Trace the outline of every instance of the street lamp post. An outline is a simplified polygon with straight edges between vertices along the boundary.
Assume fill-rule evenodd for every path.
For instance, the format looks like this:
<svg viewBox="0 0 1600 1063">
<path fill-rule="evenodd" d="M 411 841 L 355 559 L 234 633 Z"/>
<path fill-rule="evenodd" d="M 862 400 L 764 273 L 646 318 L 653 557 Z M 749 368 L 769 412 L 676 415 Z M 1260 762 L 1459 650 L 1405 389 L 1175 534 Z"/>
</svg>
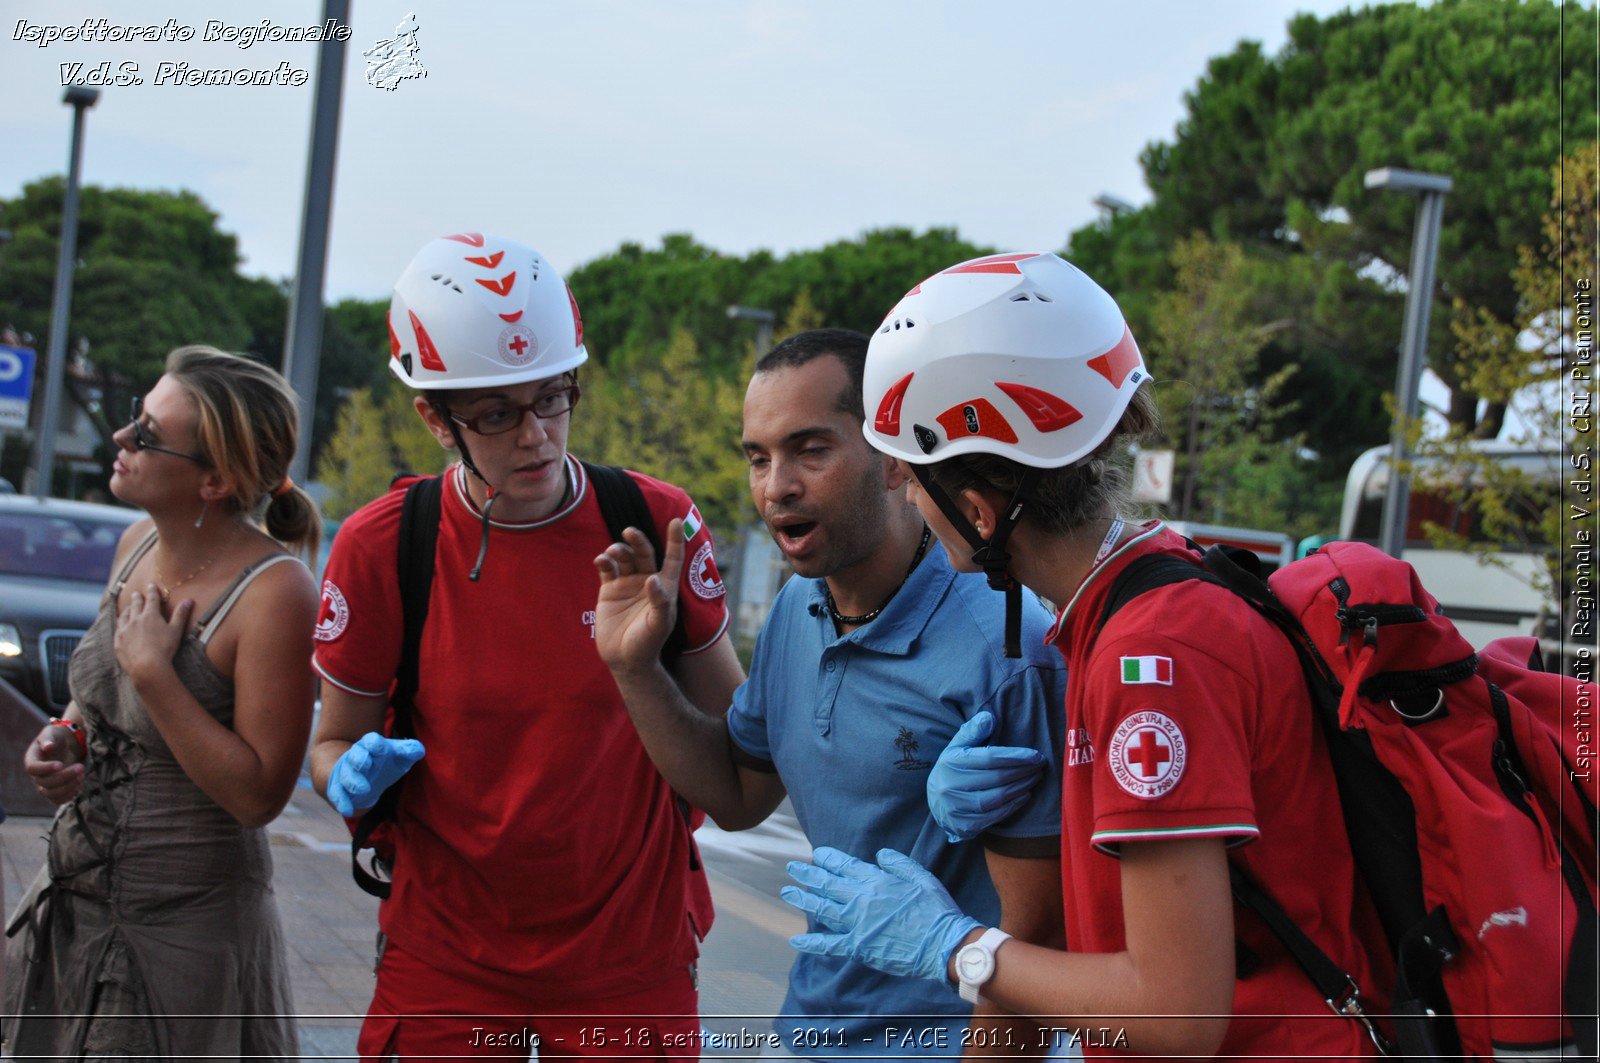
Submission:
<svg viewBox="0 0 1600 1063">
<path fill-rule="evenodd" d="M 96 104 L 99 90 L 78 86 L 67 87 L 62 101 L 74 109 L 67 181 L 64 202 L 61 239 L 53 298 L 46 369 L 45 389 L 38 441 L 33 495 L 41 500 L 49 496 L 54 460 L 69 322 L 76 251 L 84 112 Z"/>
<path fill-rule="evenodd" d="M 1410 473 L 1402 470 L 1408 459 L 1409 424 L 1418 414 L 1420 386 L 1435 279 L 1435 270 L 1444 199 L 1453 186 L 1452 178 L 1443 175 L 1393 168 L 1369 170 L 1365 175 L 1366 189 L 1418 192 L 1421 199 L 1415 224 L 1398 375 L 1389 471 L 1379 548 L 1397 559 L 1403 556 L 1409 503 Z"/>
<path fill-rule="evenodd" d="M 754 321 L 758 323 L 757 342 L 758 353 L 764 354 L 770 349 L 776 315 L 773 311 L 764 309 L 739 305 L 732 305 L 727 308 L 727 314 L 730 319 Z"/>
<path fill-rule="evenodd" d="M 283 359 L 283 373 L 299 398 L 302 412 L 296 451 L 290 470 L 292 479 L 303 484 L 310 479 L 310 454 L 314 428 L 316 395 L 324 321 L 323 298 L 339 120 L 346 43 L 337 33 L 319 45 L 314 97 L 312 133 L 308 158 L 296 272 L 291 296 Z M 324 25 L 349 26 L 349 0 L 323 0 Z"/>
<path fill-rule="evenodd" d="M 1092 205 L 1101 210 L 1106 218 L 1113 219 L 1121 214 L 1133 212 L 1136 208 L 1129 202 L 1110 193 L 1103 192 L 1091 199 Z"/>
</svg>

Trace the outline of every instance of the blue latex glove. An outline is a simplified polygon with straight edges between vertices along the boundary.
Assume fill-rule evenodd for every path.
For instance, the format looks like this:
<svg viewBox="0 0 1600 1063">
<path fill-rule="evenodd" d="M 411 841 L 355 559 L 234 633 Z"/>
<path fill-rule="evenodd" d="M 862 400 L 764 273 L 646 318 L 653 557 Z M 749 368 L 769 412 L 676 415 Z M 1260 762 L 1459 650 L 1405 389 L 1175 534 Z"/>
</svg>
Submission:
<svg viewBox="0 0 1600 1063">
<path fill-rule="evenodd" d="M 422 743 L 415 739 L 391 739 L 370 731 L 347 750 L 338 760 L 330 773 L 327 788 L 327 799 L 342 816 L 351 817 L 375 804 L 382 793 L 410 769 L 425 753 Z"/>
<path fill-rule="evenodd" d="M 808 933 L 790 938 L 790 944 L 801 952 L 853 959 L 889 974 L 948 981 L 949 956 L 970 931 L 983 925 L 962 913 L 938 879 L 912 859 L 890 848 L 878 851 L 878 867 L 826 846 L 816 849 L 812 864 L 790 861 L 787 872 L 804 888 L 785 886 L 779 891 L 782 898 L 840 934 Z"/>
<path fill-rule="evenodd" d="M 985 710 L 972 717 L 956 732 L 928 776 L 927 794 L 930 813 L 952 843 L 972 839 L 1018 811 L 1045 773 L 1047 760 L 1040 751 L 1023 747 L 983 745 L 995 731 L 995 717 Z"/>
</svg>

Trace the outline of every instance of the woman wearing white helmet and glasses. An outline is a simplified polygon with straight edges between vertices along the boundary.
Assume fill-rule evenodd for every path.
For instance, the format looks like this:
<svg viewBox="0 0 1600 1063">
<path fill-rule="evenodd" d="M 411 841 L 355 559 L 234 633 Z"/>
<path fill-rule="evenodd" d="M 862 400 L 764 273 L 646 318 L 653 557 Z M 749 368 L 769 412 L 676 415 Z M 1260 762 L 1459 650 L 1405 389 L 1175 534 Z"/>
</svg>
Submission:
<svg viewBox="0 0 1600 1063">
<path fill-rule="evenodd" d="M 612 541 L 588 469 L 566 451 L 567 430 L 581 394 L 575 373 L 587 357 L 578 307 L 559 273 L 534 250 L 509 240 L 465 232 L 436 240 L 421 249 L 395 286 L 389 319 L 390 369 L 420 393 L 414 405 L 435 439 L 461 459 L 444 473 L 430 596 L 418 654 L 411 739 L 383 735 L 389 692 L 402 668 L 402 609 L 397 570 L 404 489 L 391 490 L 344 523 L 328 564 L 314 663 L 326 682 L 312 765 L 316 785 L 343 815 L 360 815 L 397 783 L 391 894 L 379 910 L 384 945 L 374 999 L 359 1042 L 363 1058 L 500 1055 L 539 1043 L 540 1057 L 695 1058 L 698 1026 L 693 964 L 710 916 L 709 893 L 693 847 L 688 818 L 648 759 L 592 639 L 599 580 L 591 559 Z M 680 595 L 685 639 L 674 673 L 690 699 L 707 708 L 725 706 L 743 676 L 725 632 L 728 618 L 706 530 L 686 493 L 670 485 L 631 472 L 659 537 L 684 533 L 697 564 L 686 568 Z"/>
<path fill-rule="evenodd" d="M 1301 678 L 1272 625 L 1221 586 L 1192 581 L 1150 590 L 1100 625 L 1109 587 L 1132 560 L 1154 552 L 1199 558 L 1161 522 L 1126 523 L 1126 444 L 1156 426 L 1144 362 L 1115 302 L 1082 272 L 1052 254 L 997 255 L 956 265 L 912 288 L 874 335 L 865 374 L 868 441 L 911 466 L 915 501 L 952 556 L 987 572 L 996 588 L 1018 581 L 1064 607 L 1050 636 L 1069 664 L 1062 848 L 1063 894 L 1070 954 L 1013 941 L 960 913 L 933 877 L 903 855 L 883 850 L 878 867 L 824 848 L 810 864 L 793 863 L 785 898 L 839 932 L 794 938 L 802 950 L 854 957 L 892 972 L 962 982 L 1015 1013 L 1058 1016 L 1060 1024 L 1087 1029 L 1085 1052 L 1272 1058 L 1372 1055 L 1373 1046 L 1360 1023 L 1337 1016 L 1263 923 L 1236 910 L 1230 889 L 1230 861 L 1267 890 L 1297 924 L 1364 987 L 1374 988 L 1370 944 L 1382 939 L 1346 845 L 1334 780 Z M 1007 787 L 1008 749 L 952 748 L 944 756 L 961 756 L 971 792 L 930 794 L 936 819 Z"/>
</svg>

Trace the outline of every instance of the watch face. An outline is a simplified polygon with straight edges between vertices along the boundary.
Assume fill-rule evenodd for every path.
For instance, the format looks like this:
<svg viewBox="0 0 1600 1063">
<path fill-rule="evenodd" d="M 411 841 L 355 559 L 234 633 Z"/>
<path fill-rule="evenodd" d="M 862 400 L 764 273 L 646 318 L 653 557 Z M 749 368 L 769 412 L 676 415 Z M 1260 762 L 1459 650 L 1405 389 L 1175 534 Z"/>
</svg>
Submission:
<svg viewBox="0 0 1600 1063">
<path fill-rule="evenodd" d="M 963 948 L 957 957 L 957 967 L 963 981 L 978 982 L 986 980 L 993 971 L 993 957 L 989 951 L 974 943 Z"/>
</svg>

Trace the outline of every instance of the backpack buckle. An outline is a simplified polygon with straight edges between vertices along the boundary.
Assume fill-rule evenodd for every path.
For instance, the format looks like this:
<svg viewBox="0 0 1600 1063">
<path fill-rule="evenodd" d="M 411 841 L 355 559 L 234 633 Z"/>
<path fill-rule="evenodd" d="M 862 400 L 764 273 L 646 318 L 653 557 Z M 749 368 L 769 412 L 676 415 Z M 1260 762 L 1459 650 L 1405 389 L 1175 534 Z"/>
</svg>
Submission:
<svg viewBox="0 0 1600 1063">
<path fill-rule="evenodd" d="M 1325 998 L 1325 1002 L 1334 1013 L 1353 1019 L 1362 1026 L 1380 1054 L 1386 1056 L 1394 1054 L 1395 1047 L 1383 1034 L 1363 1005 L 1360 987 L 1352 977 L 1346 975 L 1346 993 L 1339 999 Z"/>
</svg>

